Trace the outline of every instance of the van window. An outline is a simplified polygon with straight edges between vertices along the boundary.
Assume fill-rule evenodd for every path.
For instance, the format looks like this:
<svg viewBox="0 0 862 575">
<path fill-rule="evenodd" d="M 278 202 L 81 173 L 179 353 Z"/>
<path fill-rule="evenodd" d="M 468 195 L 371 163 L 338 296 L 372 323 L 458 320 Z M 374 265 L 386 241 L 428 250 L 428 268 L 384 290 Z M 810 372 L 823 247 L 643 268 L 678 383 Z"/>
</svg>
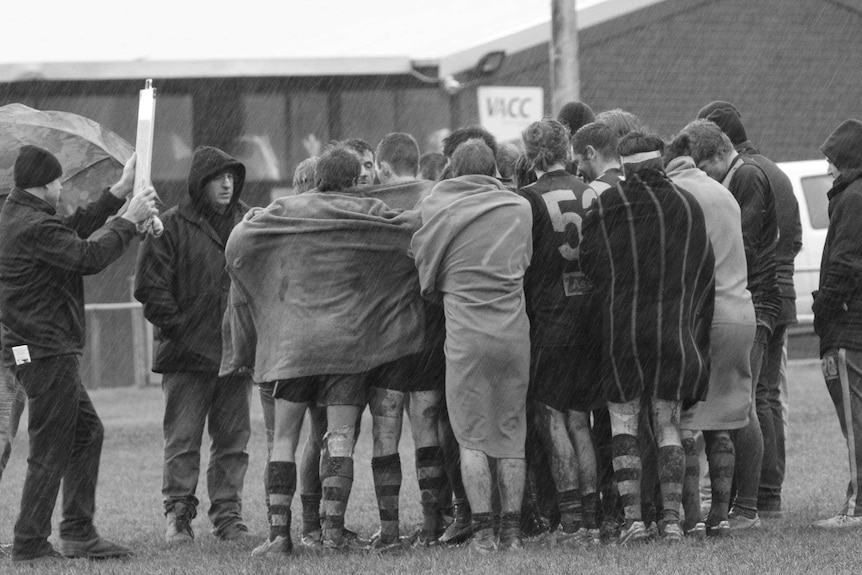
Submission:
<svg viewBox="0 0 862 575">
<path fill-rule="evenodd" d="M 805 177 L 801 178 L 801 182 L 809 214 L 810 223 L 813 229 L 826 229 L 828 226 L 828 202 L 827 193 L 832 186 L 833 182 L 833 177 L 824 174 L 824 175 Z"/>
</svg>

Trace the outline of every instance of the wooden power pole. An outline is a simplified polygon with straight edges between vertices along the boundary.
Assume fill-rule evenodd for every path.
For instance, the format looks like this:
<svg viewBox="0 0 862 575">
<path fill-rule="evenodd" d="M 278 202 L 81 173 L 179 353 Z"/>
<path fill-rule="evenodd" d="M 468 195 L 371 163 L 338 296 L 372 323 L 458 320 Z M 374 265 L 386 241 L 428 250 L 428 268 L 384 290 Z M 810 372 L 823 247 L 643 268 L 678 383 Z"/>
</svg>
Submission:
<svg viewBox="0 0 862 575">
<path fill-rule="evenodd" d="M 551 103 L 552 113 L 555 118 L 563 105 L 569 101 L 580 101 L 580 82 L 579 71 L 577 18 L 575 4 L 576 0 L 551 0 L 551 24 L 552 32 L 549 46 L 550 56 L 550 82 L 552 94 Z"/>
</svg>

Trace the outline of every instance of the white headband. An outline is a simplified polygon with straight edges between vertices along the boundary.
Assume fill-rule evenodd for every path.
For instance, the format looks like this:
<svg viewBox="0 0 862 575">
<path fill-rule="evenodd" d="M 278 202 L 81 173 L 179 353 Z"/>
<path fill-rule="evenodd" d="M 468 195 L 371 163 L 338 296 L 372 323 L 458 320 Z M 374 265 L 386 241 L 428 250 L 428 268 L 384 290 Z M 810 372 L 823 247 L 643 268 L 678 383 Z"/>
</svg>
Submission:
<svg viewBox="0 0 862 575">
<path fill-rule="evenodd" d="M 643 152 L 625 156 L 621 156 L 621 163 L 626 164 L 631 164 L 640 163 L 648 160 L 653 159 L 661 158 L 661 153 L 657 150 L 653 151 Z"/>
</svg>

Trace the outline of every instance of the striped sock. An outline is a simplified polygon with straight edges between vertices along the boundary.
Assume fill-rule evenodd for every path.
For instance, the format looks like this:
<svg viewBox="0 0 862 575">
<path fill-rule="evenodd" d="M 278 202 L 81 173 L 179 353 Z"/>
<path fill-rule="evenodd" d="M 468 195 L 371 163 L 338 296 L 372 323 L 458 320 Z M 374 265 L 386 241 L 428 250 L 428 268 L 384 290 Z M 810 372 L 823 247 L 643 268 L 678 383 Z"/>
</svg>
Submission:
<svg viewBox="0 0 862 575">
<path fill-rule="evenodd" d="M 443 451 L 438 445 L 416 449 L 416 468 L 422 508 L 423 512 L 423 531 L 427 533 L 435 533 L 440 526 L 440 509 L 447 484 L 443 464 Z"/>
<path fill-rule="evenodd" d="M 290 536 L 291 510 L 290 508 L 296 487 L 296 466 L 294 462 L 270 461 L 267 466 L 267 471 L 270 493 L 269 499 L 270 541 L 279 536 Z"/>
<path fill-rule="evenodd" d="M 709 473 L 712 492 L 712 502 L 709 517 L 709 525 L 715 525 L 727 519 L 729 510 L 731 487 L 733 479 L 735 463 L 735 451 L 733 443 L 728 434 L 724 433 L 717 435 L 709 431 L 706 436 L 706 451 L 709 464 Z"/>
<path fill-rule="evenodd" d="M 683 448 L 685 455 L 685 468 L 682 492 L 682 500 L 686 526 L 690 528 L 703 521 L 699 488 L 700 484 L 700 459 L 696 441 L 694 437 L 682 439 Z"/>
<path fill-rule="evenodd" d="M 472 519 L 474 531 L 478 531 L 484 529 L 488 529 L 493 528 L 493 520 L 491 512 L 479 513 L 475 513 L 475 511 L 472 515 Z"/>
<path fill-rule="evenodd" d="M 634 435 L 626 434 L 619 434 L 612 437 L 613 463 L 614 471 L 621 503 L 627 521 L 642 521 L 641 508 L 641 460 L 639 452 L 637 439 Z"/>
<path fill-rule="evenodd" d="M 597 521 L 596 517 L 597 513 L 597 496 L 596 492 L 592 492 L 583 495 L 581 499 L 583 517 L 582 526 L 588 529 L 593 529 L 597 528 Z"/>
<path fill-rule="evenodd" d="M 344 516 L 353 481 L 353 461 L 351 457 L 341 457 L 327 456 L 325 473 L 322 474 L 323 500 L 325 517 L 323 530 L 324 540 L 339 544 L 343 541 Z"/>
<path fill-rule="evenodd" d="M 322 498 L 322 492 L 306 494 L 300 494 L 302 506 L 303 534 L 308 534 L 321 529 L 320 506 Z"/>
<path fill-rule="evenodd" d="M 560 516 L 560 522 L 564 532 L 569 533 L 573 533 L 579 529 L 583 521 L 583 513 L 581 497 L 581 493 L 579 489 L 571 489 L 573 490 L 561 491 L 558 492 L 558 497 Z"/>
<path fill-rule="evenodd" d="M 384 543 L 389 543 L 397 540 L 399 533 L 399 496 L 402 479 L 402 473 L 399 453 L 394 454 L 378 457 L 373 457 L 371 462 L 374 486 L 378 504 L 380 523 L 380 540 Z"/>
<path fill-rule="evenodd" d="M 683 482 L 686 470 L 686 463 L 685 456 L 682 446 L 676 445 L 667 445 L 659 448 L 658 453 L 658 466 L 659 478 L 662 500 L 662 519 L 665 524 L 676 523 L 680 522 L 680 510 L 682 498 Z"/>
</svg>

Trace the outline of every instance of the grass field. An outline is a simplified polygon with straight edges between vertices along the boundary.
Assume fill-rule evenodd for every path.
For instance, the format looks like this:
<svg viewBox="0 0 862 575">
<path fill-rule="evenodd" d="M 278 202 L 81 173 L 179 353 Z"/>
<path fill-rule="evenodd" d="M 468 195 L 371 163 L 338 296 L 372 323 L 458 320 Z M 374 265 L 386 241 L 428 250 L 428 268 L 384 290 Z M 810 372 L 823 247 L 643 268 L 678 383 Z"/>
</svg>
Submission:
<svg viewBox="0 0 862 575">
<path fill-rule="evenodd" d="M 516 574 L 609 573 L 719 574 L 858 573 L 862 568 L 860 532 L 822 534 L 809 526 L 815 519 L 834 514 L 842 500 L 848 476 L 846 452 L 837 421 L 816 362 L 793 362 L 788 370 L 792 410 L 784 500 L 785 518 L 766 522 L 761 530 L 722 541 L 690 542 L 671 547 L 659 542 L 635 549 L 604 547 L 579 550 L 531 546 L 520 552 L 476 558 L 463 548 L 422 550 L 398 557 L 349 556 L 324 558 L 301 554 L 287 558 L 251 559 L 249 545 L 219 543 L 209 532 L 205 486 L 202 482 L 198 494 L 202 501 L 194 526 L 198 539 L 193 547 L 169 550 L 163 542 L 164 520 L 161 509 L 162 396 L 159 389 L 114 388 L 95 391 L 91 395 L 106 428 L 98 497 L 97 525 L 103 535 L 132 547 L 136 554 L 132 560 L 103 562 L 67 561 L 37 570 L 44 573 L 191 574 L 293 573 L 331 574 L 460 573 Z M 365 422 L 357 449 L 356 479 L 347 515 L 347 525 L 369 536 L 377 527 L 376 508 L 370 470 L 370 420 Z M 244 516 L 253 533 L 263 539 L 267 531 L 262 493 L 265 443 L 261 409 L 255 396 L 249 470 L 245 487 Z M 10 542 L 26 465 L 27 437 L 23 424 L 0 488 L 0 541 Z M 402 463 L 405 479 L 401 500 L 403 530 L 407 530 L 421 519 L 410 435 L 406 429 L 402 441 Z M 30 567 L 14 567 L 10 561 L 0 561 L 0 572 L 35 572 Z M 301 515 L 298 500 L 294 505 L 294 517 Z"/>
</svg>

